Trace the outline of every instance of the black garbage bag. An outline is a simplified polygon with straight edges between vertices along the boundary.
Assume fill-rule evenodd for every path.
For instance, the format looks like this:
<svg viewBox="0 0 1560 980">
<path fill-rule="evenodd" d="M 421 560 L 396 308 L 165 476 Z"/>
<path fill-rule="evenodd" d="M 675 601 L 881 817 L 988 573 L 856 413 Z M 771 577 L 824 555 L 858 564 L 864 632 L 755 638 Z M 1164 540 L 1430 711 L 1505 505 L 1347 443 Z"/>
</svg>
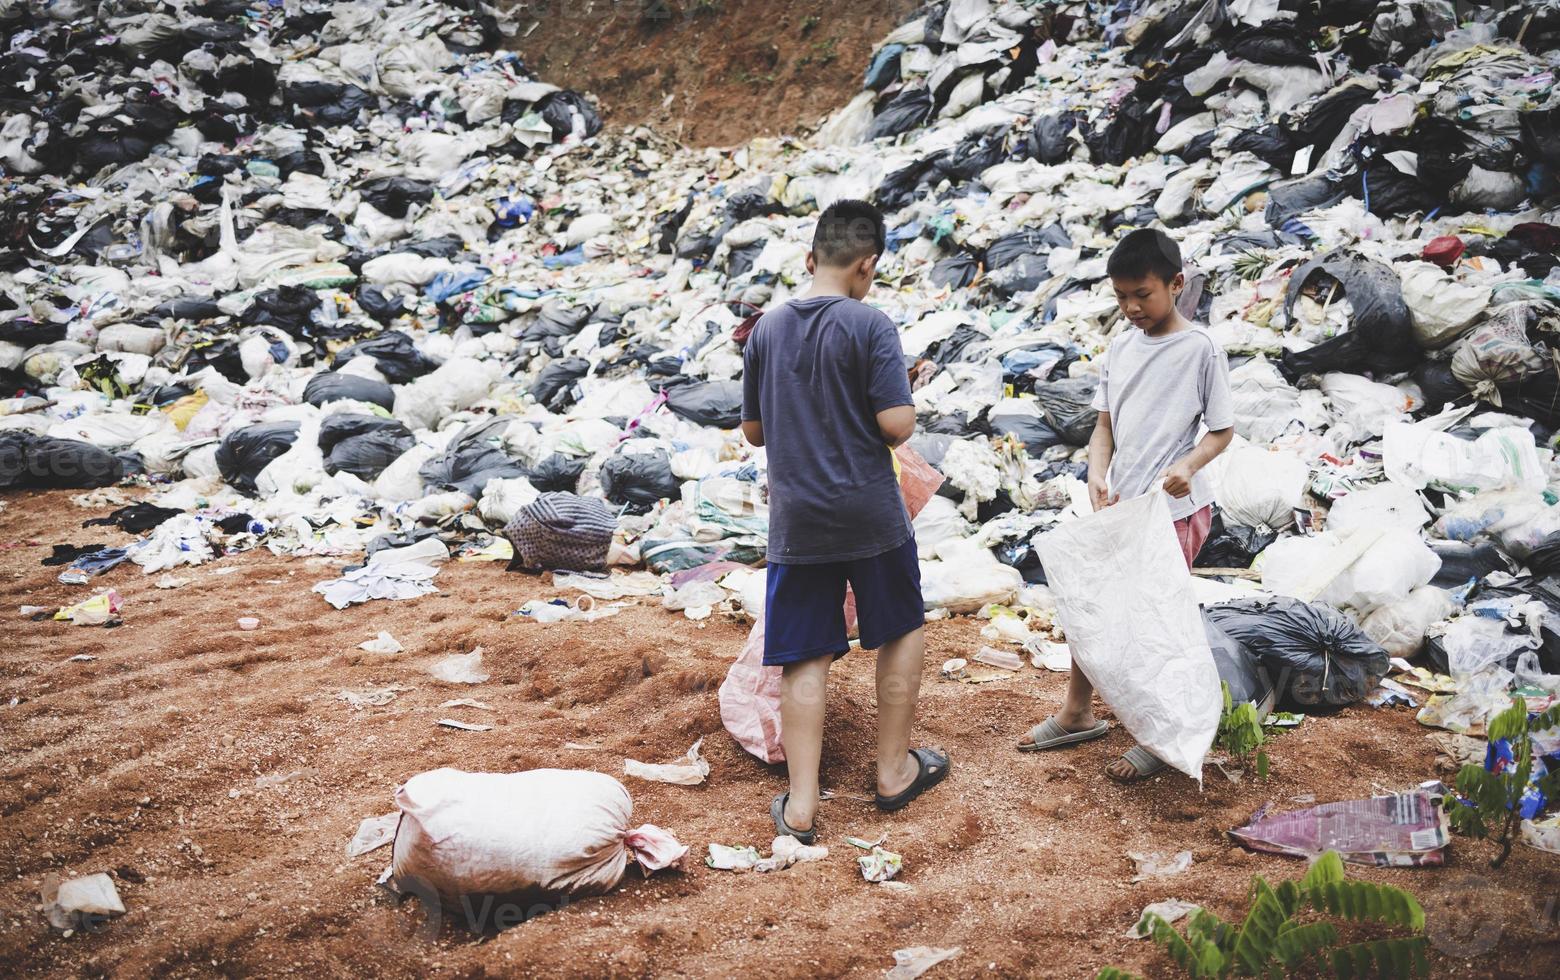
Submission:
<svg viewBox="0 0 1560 980">
<path fill-rule="evenodd" d="M 677 238 L 693 207 L 696 195 L 690 192 L 681 207 L 675 210 L 665 212 L 657 217 L 651 235 L 652 239 L 657 243 L 657 249 L 660 254 L 674 254 Z"/>
<path fill-rule="evenodd" d="M 1041 229 L 1025 229 L 1005 235 L 993 241 L 985 250 L 985 260 L 988 270 L 995 271 L 1005 268 L 1025 255 L 1046 256 L 1056 247 L 1067 247 L 1072 244 L 1069 236 L 1058 222 Z"/>
<path fill-rule="evenodd" d="M 1494 571 L 1508 572 L 1513 571 L 1494 544 L 1484 541 L 1476 543 L 1430 538 L 1425 542 L 1441 561 L 1440 568 L 1430 584 L 1440 588 L 1451 590 L 1464 587 L 1471 581 L 1480 580 Z"/>
<path fill-rule="evenodd" d="M 1280 125 L 1271 123 L 1242 131 L 1229 144 L 1229 152 L 1249 152 L 1282 172 L 1287 172 L 1292 164 L 1297 146 Z"/>
<path fill-rule="evenodd" d="M 1049 447 L 1064 443 L 1061 436 L 1043 418 L 1026 415 L 1014 415 L 990 416 L 989 421 L 993 436 L 999 438 L 1010 434 L 1015 436 L 1023 445 L 1027 454 L 1034 457 L 1040 457 Z"/>
<path fill-rule="evenodd" d="M 1264 216 L 1265 221 L 1273 228 L 1281 228 L 1307 211 L 1327 208 L 1337 204 L 1348 196 L 1348 189 L 1324 176 L 1300 178 L 1270 185 L 1267 191 L 1268 196 Z"/>
<path fill-rule="evenodd" d="M 357 357 L 373 357 L 378 370 L 392 384 L 406 384 L 436 369 L 437 365 L 418 350 L 408 335 L 398 331 L 386 331 L 369 339 L 349 345 L 338 352 L 332 362 L 333 369 L 340 369 Z"/>
<path fill-rule="evenodd" d="M 1080 377 L 1035 384 L 1034 393 L 1046 420 L 1066 444 L 1076 446 L 1087 446 L 1093 431 L 1099 412 L 1090 406 L 1099 383 L 1096 378 Z"/>
<path fill-rule="evenodd" d="M 912 436 L 908 444 L 913 449 L 934 468 L 939 466 L 952 444 L 958 440 L 958 436 L 931 432 L 918 428 L 916 434 Z"/>
<path fill-rule="evenodd" d="M 752 269 L 757 259 L 767 243 L 767 239 L 761 239 L 745 245 L 730 248 L 727 255 L 726 266 L 726 274 L 729 279 L 737 279 L 747 275 Z"/>
<path fill-rule="evenodd" d="M 738 381 L 709 381 L 679 385 L 667 391 L 667 408 L 673 413 L 696 424 L 723 429 L 735 429 L 741 422 L 743 387 Z"/>
<path fill-rule="evenodd" d="M 1003 268 L 989 274 L 985 281 L 993 291 L 1004 297 L 1011 297 L 1019 293 L 1032 291 L 1051 278 L 1046 255 L 1024 254 Z"/>
<path fill-rule="evenodd" d="M 117 509 L 107 516 L 84 521 L 81 527 L 113 526 L 132 534 L 142 534 L 155 528 L 167 520 L 183 513 L 180 509 L 162 507 L 148 503 L 137 503 Z"/>
<path fill-rule="evenodd" d="M 532 470 L 529 476 L 532 486 L 541 492 L 574 492 L 588 464 L 585 458 L 567 456 L 560 453 L 554 453 L 537 464 Z"/>
<path fill-rule="evenodd" d="M 1551 366 L 1526 376 L 1514 383 L 1500 388 L 1503 411 L 1533 419 L 1548 429 L 1560 429 L 1560 374 Z"/>
<path fill-rule="evenodd" d="M 520 335 L 521 343 L 541 343 L 550 338 L 573 337 L 583 328 L 593 310 L 587 306 L 568 306 L 555 302 L 549 302 L 543 306 L 536 316 Z"/>
<path fill-rule="evenodd" d="M 939 287 L 950 286 L 955 289 L 962 289 L 974 282 L 980 272 L 981 264 L 978 257 L 965 253 L 960 253 L 940 260 L 932 268 L 929 277 L 932 284 Z"/>
<path fill-rule="evenodd" d="M 319 429 L 318 443 L 328 473 L 347 472 L 365 481 L 375 480 L 387 466 L 415 445 L 415 439 L 405 425 L 395 420 L 371 415 L 337 414 L 324 418 Z"/>
<path fill-rule="evenodd" d="M 1308 604 L 1285 596 L 1227 602 L 1206 607 L 1207 616 L 1222 630 L 1253 653 L 1269 671 L 1284 703 L 1296 706 L 1343 706 L 1359 701 L 1376 688 L 1389 669 L 1389 655 L 1338 610 L 1322 603 Z"/>
<path fill-rule="evenodd" d="M 254 493 L 256 476 L 271 462 L 288 451 L 297 439 L 300 426 L 298 422 L 272 422 L 253 425 L 231 432 L 223 438 L 215 455 L 215 461 L 224 480 L 244 494 Z"/>
<path fill-rule="evenodd" d="M 1029 141 L 1028 148 L 1031 156 L 1042 164 L 1053 165 L 1061 163 L 1068 159 L 1077 144 L 1071 136 L 1080 125 L 1086 125 L 1084 113 L 1076 111 L 1066 111 L 1049 114 L 1036 119 Z"/>
<path fill-rule="evenodd" d="M 1521 113 L 1520 121 L 1523 143 L 1529 154 L 1552 168 L 1560 168 L 1560 107 Z"/>
<path fill-rule="evenodd" d="M 1087 134 L 1086 139 L 1094 162 L 1120 166 L 1128 160 L 1149 152 L 1160 136 L 1156 128 L 1160 102 L 1152 86 L 1140 86 L 1119 103 L 1102 128 L 1098 128 Z"/>
<path fill-rule="evenodd" d="M 296 338 L 303 336 L 309 326 L 312 314 L 321 304 L 320 298 L 313 290 L 300 286 L 283 285 L 262 291 L 254 295 L 250 304 L 241 312 L 240 319 L 245 325 L 258 326 L 272 326 Z"/>
<path fill-rule="evenodd" d="M 934 105 L 932 92 L 925 88 L 903 90 L 896 96 L 875 116 L 867 133 L 867 139 L 898 136 L 921 125 L 930 117 Z"/>
<path fill-rule="evenodd" d="M 186 321 L 201 321 L 217 317 L 222 315 L 216 299 L 204 297 L 194 297 L 182 296 L 164 301 L 150 311 L 148 315 L 156 320 L 171 319 Z"/>
<path fill-rule="evenodd" d="M 334 83 L 323 81 L 306 81 L 289 84 L 286 89 L 288 103 L 303 117 L 321 126 L 340 126 L 354 124 L 362 111 L 378 105 L 376 96 L 355 85 Z"/>
<path fill-rule="evenodd" d="M 619 454 L 610 457 L 602 465 L 599 473 L 604 497 L 613 503 L 626 506 L 629 513 L 642 514 L 649 512 L 659 500 L 679 497 L 679 482 L 672 473 L 669 455 L 662 450 L 649 453 Z"/>
<path fill-rule="evenodd" d="M 22 430 L 0 430 L 0 491 L 16 489 L 70 489 L 112 486 L 125 476 L 125 464 L 119 458 L 86 442 L 41 436 Z"/>
<path fill-rule="evenodd" d="M 1285 22 L 1247 28 L 1219 46 L 1231 57 L 1273 66 L 1293 65 L 1315 67 L 1315 47 L 1304 39 L 1304 34 Z"/>
<path fill-rule="evenodd" d="M 1221 680 L 1229 687 L 1232 702 L 1236 704 L 1247 702 L 1260 706 L 1268 702 L 1274 695 L 1274 685 L 1268 670 L 1245 646 L 1218 626 L 1205 610 L 1202 617 L 1208 642 Z"/>
<path fill-rule="evenodd" d="M 1006 131 L 999 130 L 982 136 L 971 136 L 955 147 L 943 168 L 946 176 L 955 181 L 973 180 L 985 171 L 1007 159 L 1006 144 Z"/>
<path fill-rule="evenodd" d="M 879 207 L 890 213 L 897 211 L 911 203 L 943 178 L 945 166 L 952 152 L 948 150 L 941 150 L 921 158 L 887 175 L 874 193 L 874 198 Z"/>
<path fill-rule="evenodd" d="M 864 88 L 880 92 L 900 78 L 902 56 L 906 46 L 902 44 L 891 44 L 885 46 L 875 54 L 866 71 L 864 82 Z"/>
<path fill-rule="evenodd" d="M 1348 331 L 1326 342 L 1301 353 L 1286 353 L 1280 361 L 1280 370 L 1291 383 L 1304 374 L 1337 371 L 1360 373 L 1369 370 L 1388 374 L 1409 369 L 1422 357 L 1413 335 L 1411 315 L 1402 297 L 1400 279 L 1391 268 L 1354 252 L 1335 250 L 1308 261 L 1292 274 L 1285 300 L 1285 312 L 1290 314 L 1310 276 L 1321 272 L 1337 280 L 1341 294 L 1349 300 L 1354 314 Z"/>
<path fill-rule="evenodd" d="M 67 330 L 67 323 L 40 322 L 27 318 L 19 318 L 0 324 L 0 341 L 26 347 L 36 346 L 58 342 L 66 338 Z"/>
<path fill-rule="evenodd" d="M 1403 173 L 1387 160 L 1374 160 L 1365 167 L 1362 174 L 1362 195 L 1371 213 L 1381 217 L 1396 217 L 1418 212 L 1428 212 L 1441 203 L 1441 199 L 1427 188 L 1417 176 Z"/>
<path fill-rule="evenodd" d="M 392 387 L 385 382 L 336 371 L 318 373 L 311 377 L 304 389 L 303 398 L 309 405 L 320 406 L 337 401 L 358 401 L 377 405 L 389 411 L 394 409 L 395 396 Z"/>
<path fill-rule="evenodd" d="M 1425 397 L 1425 408 L 1428 414 L 1437 414 L 1448 404 L 1467 398 L 1469 394 L 1468 389 L 1456 377 L 1452 371 L 1450 362 L 1425 360 L 1412 371 L 1412 378 L 1420 387 Z"/>
<path fill-rule="evenodd" d="M 490 440 L 502 432 L 508 420 L 496 419 L 486 423 L 474 426 L 457 438 L 444 454 L 430 459 L 421 466 L 419 473 L 426 485 L 457 489 L 474 498 L 480 498 L 487 481 L 494 479 L 509 479 L 529 476 L 530 472 L 525 466 L 502 451 Z"/>
<path fill-rule="evenodd" d="M 434 184 L 405 177 L 382 177 L 370 179 L 357 186 L 360 195 L 377 210 L 391 218 L 404 219 L 412 203 L 425 203 L 431 200 L 435 192 Z"/>
<path fill-rule="evenodd" d="M 601 116 L 584 96 L 572 90 L 561 90 L 550 93 L 539 102 L 536 107 L 553 132 L 555 140 L 560 140 L 572 133 L 576 112 L 583 121 L 585 138 L 589 138 L 599 134 L 603 126 Z"/>
<path fill-rule="evenodd" d="M 530 387 L 530 392 L 537 403 L 554 412 L 562 412 L 574 403 L 573 390 L 575 383 L 590 373 L 591 364 L 588 360 L 578 357 L 570 357 L 551 362 L 540 371 Z"/>
<path fill-rule="evenodd" d="M 961 323 L 948 337 L 934 343 L 928 348 L 926 356 L 937 364 L 944 367 L 958 361 L 969 361 L 974 359 L 990 347 L 990 338 L 987 334 Z"/>
<path fill-rule="evenodd" d="M 1264 529 L 1225 523 L 1222 512 L 1216 512 L 1213 517 L 1208 536 L 1193 562 L 1195 568 L 1249 568 L 1255 557 L 1278 539 L 1278 532 Z"/>
<path fill-rule="evenodd" d="M 440 527 L 424 526 L 417 526 L 405 531 L 382 534 L 370 540 L 365 547 L 365 558 L 370 559 L 380 551 L 409 547 L 423 540 L 440 537 L 443 532 Z"/>
</svg>

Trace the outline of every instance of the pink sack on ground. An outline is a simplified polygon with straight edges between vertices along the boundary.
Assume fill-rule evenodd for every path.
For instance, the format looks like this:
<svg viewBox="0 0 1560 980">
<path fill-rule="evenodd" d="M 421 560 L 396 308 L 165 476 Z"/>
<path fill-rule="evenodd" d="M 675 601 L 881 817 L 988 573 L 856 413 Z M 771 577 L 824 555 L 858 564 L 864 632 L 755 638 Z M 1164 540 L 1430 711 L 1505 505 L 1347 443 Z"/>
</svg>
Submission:
<svg viewBox="0 0 1560 980">
<path fill-rule="evenodd" d="M 723 724 L 742 748 L 763 761 L 772 764 L 784 762 L 785 756 L 781 738 L 781 717 L 780 712 L 781 668 L 763 666 L 764 626 L 761 616 L 752 629 L 742 652 L 719 689 L 718 697 Z M 897 458 L 900 485 L 909 515 L 913 519 L 936 493 L 945 478 L 912 448 L 901 446 L 894 451 Z M 854 593 L 847 587 L 845 614 L 848 635 L 854 635 L 857 619 Z"/>
<path fill-rule="evenodd" d="M 763 666 L 764 624 L 761 617 L 754 625 L 739 657 L 730 669 L 718 692 L 722 722 L 727 730 L 743 749 L 766 763 L 779 763 L 785 761 L 781 737 L 780 699 L 781 669 Z"/>
</svg>

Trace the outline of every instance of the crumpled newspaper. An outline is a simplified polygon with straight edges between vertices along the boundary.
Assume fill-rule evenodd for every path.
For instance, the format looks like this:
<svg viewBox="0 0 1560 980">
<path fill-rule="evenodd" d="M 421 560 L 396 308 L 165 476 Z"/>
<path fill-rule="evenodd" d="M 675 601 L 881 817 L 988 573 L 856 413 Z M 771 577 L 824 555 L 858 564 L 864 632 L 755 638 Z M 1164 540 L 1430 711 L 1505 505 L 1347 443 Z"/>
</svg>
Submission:
<svg viewBox="0 0 1560 980">
<path fill-rule="evenodd" d="M 715 843 L 709 844 L 709 853 L 705 862 L 708 867 L 717 870 L 755 871 L 765 873 L 782 870 L 798 863 L 807 863 L 825 859 L 829 852 L 827 847 L 802 845 L 796 838 L 787 835 L 776 837 L 771 844 L 771 857 L 761 858 L 756 848 L 751 846 L 734 847 Z"/>
</svg>

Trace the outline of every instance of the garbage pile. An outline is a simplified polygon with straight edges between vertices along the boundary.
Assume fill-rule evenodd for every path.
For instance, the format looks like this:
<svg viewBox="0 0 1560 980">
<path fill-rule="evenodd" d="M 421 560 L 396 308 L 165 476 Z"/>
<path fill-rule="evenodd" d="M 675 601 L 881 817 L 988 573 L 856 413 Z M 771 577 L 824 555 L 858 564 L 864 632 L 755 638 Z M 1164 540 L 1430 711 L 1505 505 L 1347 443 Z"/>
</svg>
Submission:
<svg viewBox="0 0 1560 980">
<path fill-rule="evenodd" d="M 1208 617 L 1267 667 L 1298 704 L 1345 705 L 1370 695 L 1396 655 L 1499 687 L 1560 674 L 1560 523 L 1552 449 L 1560 421 L 1559 6 L 1536 0 L 1459 12 L 1442 0 L 1389 4 L 1259 0 L 1108 4 L 957 0 L 926 6 L 875 50 L 860 93 L 808 138 L 759 139 L 730 151 L 685 149 L 645 129 L 605 130 L 591 98 L 537 80 L 504 44 L 514 24 L 481 0 L 380 0 L 370 3 L 106 0 L 0 6 L 4 196 L 0 296 L 0 489 L 145 485 L 168 515 L 122 553 L 83 552 L 67 571 L 86 584 L 128 559 L 148 573 L 259 545 L 284 555 L 365 555 L 363 567 L 318 590 L 334 603 L 425 594 L 443 558 L 468 553 L 585 573 L 640 566 L 663 578 L 669 609 L 754 608 L 767 530 L 764 457 L 739 438 L 741 349 L 757 315 L 800 290 L 816 210 L 846 196 L 874 200 L 889 216 L 889 245 L 871 301 L 899 322 L 921 427 L 911 446 L 944 480 L 915 520 L 929 611 L 1016 618 L 1002 637 L 1024 644 L 1043 609 L 1046 573 L 1032 540 L 1079 507 L 1100 351 L 1122 329 L 1104 260 L 1125 229 L 1163 224 L 1189 261 L 1183 311 L 1208 327 L 1230 355 L 1239 439 L 1215 465 L 1220 513 L 1197 565 L 1228 573 Z"/>
</svg>

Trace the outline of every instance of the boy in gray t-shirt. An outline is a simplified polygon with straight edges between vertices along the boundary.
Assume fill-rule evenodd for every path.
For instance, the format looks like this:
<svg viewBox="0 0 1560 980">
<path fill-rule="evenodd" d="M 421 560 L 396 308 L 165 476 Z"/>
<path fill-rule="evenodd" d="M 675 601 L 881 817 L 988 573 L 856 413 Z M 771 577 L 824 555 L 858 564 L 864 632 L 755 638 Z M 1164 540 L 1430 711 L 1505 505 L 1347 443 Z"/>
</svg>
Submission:
<svg viewBox="0 0 1560 980">
<path fill-rule="evenodd" d="M 1191 323 L 1178 311 L 1175 301 L 1185 282 L 1177 245 L 1162 230 L 1142 229 L 1127 234 L 1114 251 L 1107 265 L 1121 312 L 1132 325 L 1112 342 L 1104 356 L 1093 406 L 1100 414 L 1089 445 L 1088 488 L 1095 510 L 1162 488 L 1170 495 L 1177 536 L 1189 568 L 1210 531 L 1213 491 L 1204 467 L 1228 447 L 1233 437 L 1232 401 L 1225 355 L 1204 328 Z M 1066 701 L 1057 714 L 1036 726 L 1018 746 L 1021 751 L 1038 751 L 1076 744 L 1105 735 L 1109 727 L 1092 714 L 1093 685 L 1077 666 L 1071 671 Z M 1164 763 L 1137 745 L 1106 770 L 1112 778 L 1131 783 L 1164 769 Z"/>
</svg>

